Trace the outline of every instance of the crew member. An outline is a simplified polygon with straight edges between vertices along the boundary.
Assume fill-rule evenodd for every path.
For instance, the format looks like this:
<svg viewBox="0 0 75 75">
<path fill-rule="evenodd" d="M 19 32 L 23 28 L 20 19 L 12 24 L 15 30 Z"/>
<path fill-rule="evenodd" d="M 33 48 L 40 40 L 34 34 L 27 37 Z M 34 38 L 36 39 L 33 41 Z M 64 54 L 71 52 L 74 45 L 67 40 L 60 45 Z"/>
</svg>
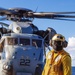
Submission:
<svg viewBox="0 0 75 75">
<path fill-rule="evenodd" d="M 68 41 L 66 41 L 64 36 L 60 34 L 55 34 L 52 39 L 51 41 L 50 39 L 50 45 L 51 45 L 53 49 L 50 51 L 49 52 L 46 57 L 46 63 L 43 70 L 42 75 L 71 75 L 71 59 L 70 54 L 63 49 L 64 48 L 66 48 L 68 43 L 66 42 Z"/>
</svg>

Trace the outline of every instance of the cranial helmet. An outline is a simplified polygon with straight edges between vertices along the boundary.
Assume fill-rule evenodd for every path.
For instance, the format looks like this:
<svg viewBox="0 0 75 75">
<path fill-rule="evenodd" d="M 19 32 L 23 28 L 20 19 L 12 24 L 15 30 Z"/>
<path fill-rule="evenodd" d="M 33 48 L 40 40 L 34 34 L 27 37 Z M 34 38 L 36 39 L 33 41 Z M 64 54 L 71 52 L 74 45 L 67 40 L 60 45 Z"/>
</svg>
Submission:
<svg viewBox="0 0 75 75">
<path fill-rule="evenodd" d="M 65 37 L 63 35 L 59 34 L 55 34 L 52 39 L 54 41 L 65 41 Z"/>
<path fill-rule="evenodd" d="M 68 42 L 66 41 L 64 36 L 60 34 L 55 34 L 52 39 L 51 41 L 50 39 L 50 46 L 52 46 L 56 40 L 57 41 L 58 41 L 62 42 L 62 46 L 65 47 L 67 47 Z"/>
</svg>

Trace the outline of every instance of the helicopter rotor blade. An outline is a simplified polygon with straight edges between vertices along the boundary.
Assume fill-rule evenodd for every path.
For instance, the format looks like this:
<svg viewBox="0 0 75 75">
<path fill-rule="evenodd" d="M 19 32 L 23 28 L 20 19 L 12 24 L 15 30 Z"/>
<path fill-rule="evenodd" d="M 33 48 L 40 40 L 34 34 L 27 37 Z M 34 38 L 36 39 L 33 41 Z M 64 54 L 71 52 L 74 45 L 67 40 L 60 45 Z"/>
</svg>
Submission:
<svg viewBox="0 0 75 75">
<path fill-rule="evenodd" d="M 46 19 L 52 19 L 61 20 L 59 19 L 69 21 L 75 21 L 73 19 L 75 18 L 75 14 L 74 16 L 75 12 L 33 12 L 32 10 L 24 8 L 12 8 L 8 9 L 0 8 L 0 16 L 6 16 L 6 18 L 0 18 L 0 22 L 2 20 L 6 20 L 4 19 L 9 20 L 13 20 L 11 19 L 17 20 L 21 19 L 25 19 L 29 18 L 27 19 L 31 18 L 35 19 L 33 18 L 38 18 L 43 19 L 41 18 Z"/>
<path fill-rule="evenodd" d="M 7 17 L 0 17 L 0 21 L 7 20 Z"/>
<path fill-rule="evenodd" d="M 1 8 L 0 6 L 0 16 L 6 16 L 4 15 L 9 16 L 14 15 L 19 14 L 14 11 L 7 9 Z"/>
<path fill-rule="evenodd" d="M 52 15 L 59 14 L 75 14 L 75 12 L 41 12 L 39 13 L 46 14 L 54 14 Z"/>
<path fill-rule="evenodd" d="M 0 23 L 2 25 L 8 27 L 9 25 L 5 23 L 1 22 Z"/>
<path fill-rule="evenodd" d="M 75 21 L 74 19 L 66 19 L 62 18 L 64 19 L 60 18 L 55 18 L 52 20 L 59 20 L 70 21 Z"/>
<path fill-rule="evenodd" d="M 50 19 L 59 18 L 75 18 L 75 15 L 56 15 L 49 13 L 28 13 L 27 17 L 36 18 L 45 18 L 49 19 L 50 17 Z"/>
</svg>

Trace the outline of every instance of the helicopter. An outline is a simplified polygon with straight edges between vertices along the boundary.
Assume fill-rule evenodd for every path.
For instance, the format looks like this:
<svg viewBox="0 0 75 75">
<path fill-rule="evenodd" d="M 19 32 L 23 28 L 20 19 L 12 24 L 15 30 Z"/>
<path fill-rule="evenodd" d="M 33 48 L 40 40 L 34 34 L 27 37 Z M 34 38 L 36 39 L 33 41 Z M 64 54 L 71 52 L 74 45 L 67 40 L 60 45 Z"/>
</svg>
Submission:
<svg viewBox="0 0 75 75">
<path fill-rule="evenodd" d="M 0 21 L 6 20 L 11 21 L 13 22 L 9 25 L 5 23 L 1 22 L 0 23 L 1 26 L 0 31 L 0 75 L 41 75 L 45 62 L 44 60 L 45 60 L 46 53 L 46 49 L 47 47 L 50 51 L 49 44 L 49 42 L 53 36 L 57 33 L 53 28 L 49 27 L 45 30 L 39 30 L 37 26 L 32 23 L 32 22 L 34 18 L 37 18 L 42 19 L 40 18 L 48 19 L 65 20 L 71 21 L 75 21 L 71 18 L 75 18 L 75 16 L 71 15 L 65 15 L 68 14 L 74 14 L 75 12 L 33 12 L 32 10 L 24 8 L 10 8 L 8 9 L 0 8 Z"/>
</svg>

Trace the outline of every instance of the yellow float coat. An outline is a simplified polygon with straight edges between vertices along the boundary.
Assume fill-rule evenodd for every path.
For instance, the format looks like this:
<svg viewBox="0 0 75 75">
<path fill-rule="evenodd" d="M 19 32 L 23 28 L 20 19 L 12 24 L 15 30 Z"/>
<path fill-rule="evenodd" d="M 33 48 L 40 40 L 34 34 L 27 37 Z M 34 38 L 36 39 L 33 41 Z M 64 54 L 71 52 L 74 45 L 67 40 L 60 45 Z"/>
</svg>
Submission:
<svg viewBox="0 0 75 75">
<path fill-rule="evenodd" d="M 56 51 L 52 50 L 47 54 L 46 61 L 46 63 L 43 70 L 42 75 L 71 75 L 71 58 L 69 54 L 64 50 L 58 51 L 60 52 L 54 52 Z"/>
</svg>

